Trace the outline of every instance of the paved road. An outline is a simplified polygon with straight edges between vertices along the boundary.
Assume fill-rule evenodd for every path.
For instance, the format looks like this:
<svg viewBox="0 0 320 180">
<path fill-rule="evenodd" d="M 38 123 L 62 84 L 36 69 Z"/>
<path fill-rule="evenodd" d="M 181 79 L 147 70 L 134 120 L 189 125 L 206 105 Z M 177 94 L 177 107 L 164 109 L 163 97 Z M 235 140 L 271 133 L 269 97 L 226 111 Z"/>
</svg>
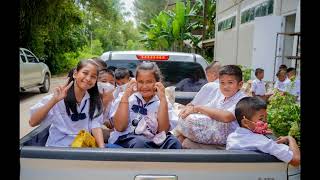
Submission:
<svg viewBox="0 0 320 180">
<path fill-rule="evenodd" d="M 36 103 L 43 97 L 47 95 L 52 93 L 55 87 L 57 87 L 57 86 L 65 83 L 67 75 L 61 75 L 63 76 L 53 77 L 51 80 L 51 84 L 50 91 L 47 93 L 41 94 L 38 88 L 34 88 L 29 90 L 26 92 L 20 93 L 20 138 L 21 138 L 27 134 L 29 132 L 35 128 L 30 127 L 28 123 L 30 117 L 30 113 L 29 108 Z"/>
</svg>

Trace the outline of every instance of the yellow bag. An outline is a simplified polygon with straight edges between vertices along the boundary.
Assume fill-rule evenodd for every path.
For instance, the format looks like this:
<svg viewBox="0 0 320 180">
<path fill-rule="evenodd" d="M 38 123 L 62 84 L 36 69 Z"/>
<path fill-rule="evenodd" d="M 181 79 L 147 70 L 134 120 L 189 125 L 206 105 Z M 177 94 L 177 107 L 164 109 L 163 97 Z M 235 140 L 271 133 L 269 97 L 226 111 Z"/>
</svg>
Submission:
<svg viewBox="0 0 320 180">
<path fill-rule="evenodd" d="M 85 130 L 80 130 L 78 134 L 75 138 L 71 145 L 71 147 L 91 147 L 95 148 L 98 147 L 94 137 L 88 132 Z"/>
</svg>

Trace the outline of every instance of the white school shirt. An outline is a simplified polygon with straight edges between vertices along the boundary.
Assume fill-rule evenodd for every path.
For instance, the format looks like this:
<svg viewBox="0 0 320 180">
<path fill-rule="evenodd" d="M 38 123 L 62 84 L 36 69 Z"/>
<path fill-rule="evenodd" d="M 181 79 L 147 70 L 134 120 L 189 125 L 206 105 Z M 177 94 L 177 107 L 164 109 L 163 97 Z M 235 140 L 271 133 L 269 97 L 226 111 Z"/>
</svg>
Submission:
<svg viewBox="0 0 320 180">
<path fill-rule="evenodd" d="M 290 81 L 289 85 L 287 87 L 286 91 L 295 96 L 301 97 L 300 96 L 300 79 L 296 78 L 295 79 L 294 81 Z"/>
<path fill-rule="evenodd" d="M 219 80 L 217 79 L 216 81 L 205 84 L 195 96 L 193 100 L 190 102 L 194 105 L 204 105 L 209 103 L 215 96 L 216 95 L 219 88 Z"/>
<path fill-rule="evenodd" d="M 145 100 L 144 100 L 139 92 L 136 92 L 130 96 L 128 100 L 129 102 L 128 126 L 126 130 L 122 132 L 117 131 L 115 128 L 113 132 L 111 132 L 110 137 L 108 141 L 108 143 L 113 143 L 117 140 L 119 136 L 125 135 L 130 133 L 133 132 L 135 127 L 132 125 L 132 121 L 138 116 L 138 113 L 136 113 L 131 109 L 133 105 L 139 105 L 135 96 L 136 96 L 141 100 L 142 100 L 143 104 L 146 104 Z M 176 126 L 178 121 L 178 117 L 173 108 L 171 104 L 171 103 L 168 102 L 168 113 L 169 117 L 170 129 L 171 130 Z M 149 105 L 148 104 L 145 108 L 147 109 L 147 113 L 157 113 L 160 104 L 160 100 L 156 94 L 149 102 L 155 101 Z M 113 124 L 114 122 L 113 118 L 116 112 L 123 94 L 119 94 L 118 98 L 112 103 L 110 110 L 110 118 L 112 121 Z"/>
<path fill-rule="evenodd" d="M 241 90 L 240 90 L 235 94 L 231 97 L 225 101 L 225 97 L 221 92 L 220 87 L 219 90 L 218 89 L 217 94 L 213 100 L 204 106 L 224 110 L 231 112 L 235 117 L 235 109 L 236 105 L 242 98 L 248 96 Z M 234 131 L 239 125 L 236 119 L 236 118 L 232 121 L 228 123 L 231 123 L 230 128 L 228 133 L 230 133 Z"/>
<path fill-rule="evenodd" d="M 279 90 L 285 92 L 287 88 L 290 84 L 290 80 L 287 78 L 282 82 L 281 82 L 278 80 L 276 80 L 276 82 L 274 86 L 274 88 Z"/>
<path fill-rule="evenodd" d="M 279 144 L 272 140 L 261 134 L 254 133 L 250 130 L 245 128 L 239 127 L 235 130 L 236 131 L 229 135 L 227 139 L 226 150 L 243 150 L 254 151 L 258 150 L 272 155 L 283 161 L 288 163 L 292 160 L 293 154 L 292 150 L 290 150 L 288 145 L 283 144 Z"/>
<path fill-rule="evenodd" d="M 84 107 L 82 112 L 86 114 L 86 118 L 82 120 L 79 120 L 75 122 L 71 120 L 66 111 L 64 100 L 62 100 L 55 104 L 50 110 L 45 118 L 41 123 L 50 123 L 51 125 L 49 131 L 49 136 L 46 143 L 46 146 L 65 147 L 69 147 L 80 130 L 84 129 L 89 132 L 94 128 L 101 128 L 103 121 L 103 114 L 102 114 L 95 118 L 89 121 L 89 112 L 90 96 L 87 91 L 85 95 L 81 101 L 80 106 L 77 106 L 77 110 L 80 114 L 81 109 Z M 53 93 L 42 98 L 37 104 L 33 105 L 30 109 L 31 114 L 32 114 L 41 107 L 48 103 L 48 101 L 53 97 Z"/>
<path fill-rule="evenodd" d="M 262 96 L 266 94 L 266 83 L 262 80 L 256 79 L 252 81 L 252 86 L 251 91 L 255 93 L 255 95 L 259 95 Z"/>
</svg>

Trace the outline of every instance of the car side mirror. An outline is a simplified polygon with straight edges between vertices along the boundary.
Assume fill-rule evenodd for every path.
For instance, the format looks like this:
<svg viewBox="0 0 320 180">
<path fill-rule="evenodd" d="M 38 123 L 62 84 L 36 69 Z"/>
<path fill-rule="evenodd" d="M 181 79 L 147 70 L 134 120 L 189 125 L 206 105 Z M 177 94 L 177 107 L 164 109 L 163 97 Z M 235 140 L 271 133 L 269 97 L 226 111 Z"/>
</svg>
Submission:
<svg viewBox="0 0 320 180">
<path fill-rule="evenodd" d="M 44 63 L 45 61 L 45 59 L 43 58 L 39 58 L 39 61 Z"/>
</svg>

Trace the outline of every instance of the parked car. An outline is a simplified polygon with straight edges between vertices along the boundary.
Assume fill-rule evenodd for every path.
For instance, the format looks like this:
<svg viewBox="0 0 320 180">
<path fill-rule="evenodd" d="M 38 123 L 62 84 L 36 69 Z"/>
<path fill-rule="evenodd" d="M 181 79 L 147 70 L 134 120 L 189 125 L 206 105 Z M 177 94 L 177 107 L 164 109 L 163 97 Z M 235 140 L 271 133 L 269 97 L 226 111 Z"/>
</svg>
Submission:
<svg viewBox="0 0 320 180">
<path fill-rule="evenodd" d="M 48 92 L 50 88 L 50 84 L 51 74 L 49 69 L 47 65 L 45 64 L 43 59 L 40 59 L 36 56 L 29 50 L 24 48 L 19 48 L 20 68 L 20 92 L 23 92 L 30 88 L 38 87 L 41 93 L 46 93 Z"/>
<path fill-rule="evenodd" d="M 271 155 L 260 152 L 228 150 L 222 149 L 157 149 L 97 148 L 45 147 L 50 124 L 42 124 L 20 140 L 20 179 L 27 180 L 36 180 L 40 179 L 55 180 L 67 180 L 71 179 L 84 180 L 88 179 L 97 180 L 113 179 L 126 180 L 144 180 L 148 179 L 169 180 L 192 180 L 196 179 L 201 180 L 217 179 L 222 180 L 264 180 L 289 179 L 291 180 L 300 178 L 300 169 L 290 166 Z M 133 73 L 137 64 L 143 60 L 152 61 L 156 62 L 159 66 L 163 74 L 165 86 L 173 86 L 183 79 L 188 78 L 188 72 L 194 73 L 194 69 L 199 69 L 200 77 L 204 78 L 204 70 L 208 63 L 199 55 L 187 53 L 159 52 L 127 51 L 119 52 L 107 52 L 100 57 L 105 60 L 108 66 L 123 67 L 129 68 Z M 184 104 L 189 103 L 193 98 L 196 92 L 181 91 L 177 89 L 175 101 Z"/>
</svg>

